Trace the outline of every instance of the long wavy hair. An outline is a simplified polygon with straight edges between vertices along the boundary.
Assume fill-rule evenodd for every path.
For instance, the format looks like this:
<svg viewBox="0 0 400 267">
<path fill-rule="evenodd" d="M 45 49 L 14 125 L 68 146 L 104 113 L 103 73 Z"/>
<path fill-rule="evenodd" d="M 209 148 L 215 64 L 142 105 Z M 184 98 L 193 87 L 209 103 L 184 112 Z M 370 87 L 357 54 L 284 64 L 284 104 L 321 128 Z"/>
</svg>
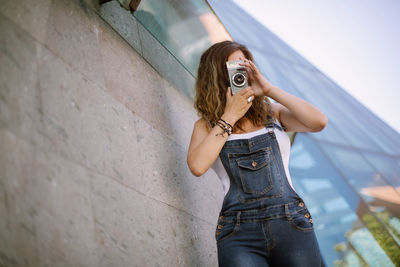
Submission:
<svg viewBox="0 0 400 267">
<path fill-rule="evenodd" d="M 223 41 L 214 44 L 205 51 L 201 57 L 197 73 L 197 77 L 195 85 L 195 93 L 194 106 L 197 111 L 199 116 L 210 122 L 212 126 L 220 119 L 224 112 L 226 104 L 226 93 L 230 85 L 229 78 L 226 66 L 226 62 L 231 54 L 238 50 L 242 51 L 246 58 L 254 62 L 254 59 L 250 51 L 243 45 L 233 41 Z M 259 126 L 268 124 L 268 115 L 273 118 L 273 114 L 270 101 L 267 97 L 261 96 L 256 96 L 252 105 L 247 112 L 233 127 L 233 133 L 239 129 L 243 131 L 242 126 L 245 118 L 249 120 L 255 125 Z M 249 85 L 253 82 L 249 79 Z"/>
</svg>

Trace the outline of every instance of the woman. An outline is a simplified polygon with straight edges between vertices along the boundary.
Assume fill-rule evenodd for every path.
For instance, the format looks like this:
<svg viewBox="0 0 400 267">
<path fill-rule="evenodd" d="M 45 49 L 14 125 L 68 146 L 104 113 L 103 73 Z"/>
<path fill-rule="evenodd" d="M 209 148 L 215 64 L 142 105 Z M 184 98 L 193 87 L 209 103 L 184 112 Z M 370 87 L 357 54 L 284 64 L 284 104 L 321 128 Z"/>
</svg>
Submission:
<svg viewBox="0 0 400 267">
<path fill-rule="evenodd" d="M 319 132 L 326 126 L 328 119 L 321 111 L 309 103 L 274 86 L 262 75 L 253 62 L 253 57 L 249 50 L 244 46 L 232 41 L 225 41 L 215 44 L 205 51 L 201 57 L 196 84 L 195 107 L 201 118 L 195 123 L 188 151 L 187 162 L 192 173 L 196 176 L 202 176 L 211 166 L 216 172 L 224 185 L 225 195 L 219 216 L 215 235 L 218 252 L 218 261 L 220 266 L 308 266 L 321 266 L 321 257 L 313 226 L 312 217 L 302 198 L 298 195 L 292 186 L 287 168 L 290 145 L 290 140 L 284 131 L 303 132 Z M 249 86 L 233 95 L 229 86 L 229 79 L 225 61 L 242 60 L 248 77 Z M 286 146 L 285 155 L 281 154 L 281 149 Z M 266 96 L 278 102 L 272 104 Z"/>
</svg>

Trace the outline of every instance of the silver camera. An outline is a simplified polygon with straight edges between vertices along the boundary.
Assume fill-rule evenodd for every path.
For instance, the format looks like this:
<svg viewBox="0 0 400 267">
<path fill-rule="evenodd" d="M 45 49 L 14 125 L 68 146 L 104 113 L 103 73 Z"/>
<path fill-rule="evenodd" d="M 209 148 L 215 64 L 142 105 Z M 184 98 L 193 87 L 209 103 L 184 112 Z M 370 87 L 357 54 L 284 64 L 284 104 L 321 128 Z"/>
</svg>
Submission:
<svg viewBox="0 0 400 267">
<path fill-rule="evenodd" d="M 237 61 L 227 61 L 226 63 L 232 94 L 234 94 L 240 91 L 248 86 L 248 80 L 245 67 L 240 65 L 239 64 L 239 63 L 243 63 L 242 59 Z"/>
</svg>

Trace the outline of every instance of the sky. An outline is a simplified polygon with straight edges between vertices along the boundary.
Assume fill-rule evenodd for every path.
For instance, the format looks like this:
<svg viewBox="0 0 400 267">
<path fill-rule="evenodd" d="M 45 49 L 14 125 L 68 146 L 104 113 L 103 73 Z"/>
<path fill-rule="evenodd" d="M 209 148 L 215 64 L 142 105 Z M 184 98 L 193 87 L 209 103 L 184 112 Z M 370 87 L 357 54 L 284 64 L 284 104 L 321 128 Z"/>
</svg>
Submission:
<svg viewBox="0 0 400 267">
<path fill-rule="evenodd" d="M 298 52 L 315 66 L 358 100 L 394 129 L 400 133 L 400 0 L 353 0 L 345 1 L 309 0 L 232 0 L 250 14 Z"/>
</svg>

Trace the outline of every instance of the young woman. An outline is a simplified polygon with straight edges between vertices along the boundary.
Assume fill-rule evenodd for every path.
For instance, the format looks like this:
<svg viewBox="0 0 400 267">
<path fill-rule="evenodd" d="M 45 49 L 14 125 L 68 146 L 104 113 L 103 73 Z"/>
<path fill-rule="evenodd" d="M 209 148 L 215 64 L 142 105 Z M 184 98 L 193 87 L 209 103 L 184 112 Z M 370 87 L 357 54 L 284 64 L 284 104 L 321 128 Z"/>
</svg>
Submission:
<svg viewBox="0 0 400 267">
<path fill-rule="evenodd" d="M 319 247 L 314 231 L 312 217 L 302 198 L 297 194 L 292 185 L 287 167 L 290 149 L 290 139 L 284 131 L 303 132 L 319 132 L 326 126 L 328 119 L 321 111 L 311 104 L 274 86 L 262 75 L 253 62 L 253 56 L 245 46 L 231 41 L 224 41 L 215 44 L 205 51 L 201 57 L 196 84 L 195 107 L 201 118 L 195 122 L 187 157 L 188 166 L 195 176 L 201 176 L 211 167 L 215 170 L 222 182 L 225 194 L 218 220 L 215 235 L 217 245 L 219 266 L 305 266 L 310 267 L 322 265 Z M 238 93 L 232 95 L 225 61 L 242 60 L 248 77 L 249 86 Z M 278 102 L 272 104 L 267 96 Z"/>
</svg>

